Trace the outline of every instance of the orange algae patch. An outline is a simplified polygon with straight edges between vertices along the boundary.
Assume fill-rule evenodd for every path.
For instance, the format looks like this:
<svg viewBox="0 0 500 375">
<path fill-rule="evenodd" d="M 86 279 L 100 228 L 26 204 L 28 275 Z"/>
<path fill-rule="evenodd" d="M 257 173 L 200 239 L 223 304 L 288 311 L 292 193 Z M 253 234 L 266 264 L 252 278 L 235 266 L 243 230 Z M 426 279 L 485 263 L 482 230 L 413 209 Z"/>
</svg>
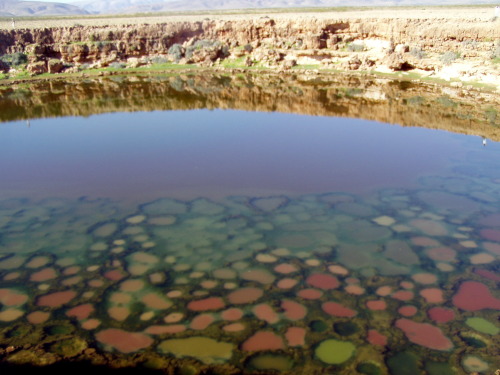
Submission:
<svg viewBox="0 0 500 375">
<path fill-rule="evenodd" d="M 432 284 L 437 282 L 437 276 L 433 274 L 429 273 L 420 273 L 412 275 L 412 278 L 415 282 L 426 285 L 428 284 Z"/>
<path fill-rule="evenodd" d="M 235 321 L 240 319 L 243 317 L 244 313 L 241 309 L 235 308 L 231 308 L 222 312 L 221 315 L 222 319 L 228 321 Z"/>
<path fill-rule="evenodd" d="M 377 289 L 375 293 L 379 296 L 387 296 L 391 294 L 393 289 L 389 286 L 382 286 L 378 288 Z"/>
<path fill-rule="evenodd" d="M 182 291 L 178 290 L 171 290 L 173 291 L 169 291 L 166 295 L 168 296 L 166 297 L 173 298 L 177 298 L 183 295 Z"/>
<path fill-rule="evenodd" d="M 112 281 L 117 281 L 121 280 L 127 276 L 127 275 L 128 274 L 121 270 L 115 269 L 116 270 L 111 270 L 104 273 L 104 277 Z"/>
<path fill-rule="evenodd" d="M 112 347 L 120 352 L 125 353 L 131 353 L 148 347 L 153 344 L 153 339 L 146 335 L 141 333 L 136 333 L 124 331 L 125 330 L 111 328 L 101 331 L 96 334 L 96 339 L 101 343 Z"/>
<path fill-rule="evenodd" d="M 328 269 L 331 273 L 336 274 L 343 276 L 345 276 L 349 274 L 349 270 L 344 267 L 339 265 L 330 265 L 328 268 Z"/>
<path fill-rule="evenodd" d="M 147 306 L 154 309 L 167 309 L 172 306 L 172 303 L 161 296 L 155 293 L 149 293 L 147 294 L 141 298 L 141 301 Z"/>
<path fill-rule="evenodd" d="M 34 324 L 40 324 L 45 322 L 49 319 L 50 315 L 50 312 L 36 311 L 27 315 L 27 319 L 29 323 Z"/>
<path fill-rule="evenodd" d="M 436 247 L 438 248 L 433 248 L 426 250 L 426 253 L 428 257 L 436 261 L 451 262 L 455 261 L 456 259 L 456 251 L 450 248 L 446 247 Z"/>
<path fill-rule="evenodd" d="M 209 325 L 215 322 L 215 317 L 211 314 L 206 313 L 198 315 L 191 321 L 190 328 L 194 330 L 202 330 L 206 329 Z"/>
<path fill-rule="evenodd" d="M 391 295 L 392 298 L 402 301 L 407 301 L 413 299 L 414 295 L 415 294 L 411 291 L 405 290 L 399 290 Z"/>
<path fill-rule="evenodd" d="M 337 278 L 331 275 L 327 274 L 314 274 L 310 276 L 306 279 L 306 283 L 311 286 L 321 289 L 325 290 L 329 290 L 333 289 L 338 288 L 340 284 Z"/>
<path fill-rule="evenodd" d="M 63 270 L 63 274 L 67 276 L 74 275 L 80 271 L 81 267 L 77 266 L 70 266 L 72 267 L 67 267 L 67 268 Z"/>
<path fill-rule="evenodd" d="M 171 313 L 164 318 L 165 323 L 176 323 L 180 321 L 184 318 L 184 314 L 179 312 L 173 312 L 175 313 Z"/>
<path fill-rule="evenodd" d="M 110 300 L 112 303 L 123 304 L 127 304 L 131 302 L 132 301 L 132 297 L 128 294 L 119 292 L 115 292 L 110 296 Z"/>
<path fill-rule="evenodd" d="M 388 341 L 386 336 L 373 329 L 369 329 L 367 337 L 367 340 L 370 344 L 380 346 L 386 346 Z"/>
<path fill-rule="evenodd" d="M 287 319 L 294 321 L 302 319 L 307 315 L 307 308 L 301 304 L 291 300 L 283 300 L 281 304 L 281 308 L 284 310 L 284 314 Z"/>
<path fill-rule="evenodd" d="M 277 323 L 280 319 L 278 314 L 272 309 L 272 307 L 267 304 L 260 304 L 253 307 L 252 311 L 257 318 L 271 324 Z"/>
<path fill-rule="evenodd" d="M 335 302 L 326 302 L 321 305 L 323 306 L 322 307 L 323 311 L 332 316 L 341 317 L 353 317 L 357 315 L 357 311 L 353 310 Z"/>
<path fill-rule="evenodd" d="M 285 345 L 282 338 L 273 332 L 269 331 L 259 331 L 245 341 L 242 345 L 242 350 L 247 351 L 255 351 L 276 350 L 285 349 Z"/>
<path fill-rule="evenodd" d="M 90 287 L 97 288 L 102 287 L 104 284 L 105 283 L 101 280 L 97 279 L 93 279 L 88 282 L 88 284 Z"/>
<path fill-rule="evenodd" d="M 42 296 L 38 298 L 37 304 L 38 306 L 55 307 L 59 307 L 69 302 L 77 296 L 77 292 L 70 290 L 67 291 L 57 292 Z"/>
<path fill-rule="evenodd" d="M 275 276 L 273 275 L 268 271 L 264 269 L 252 269 L 244 272 L 239 276 L 244 280 L 250 281 L 254 281 L 263 284 L 270 284 L 274 282 L 275 278 Z"/>
<path fill-rule="evenodd" d="M 406 281 L 402 281 L 400 284 L 400 286 L 404 289 L 412 289 L 414 288 L 414 284 L 412 282 Z"/>
<path fill-rule="evenodd" d="M 315 289 L 304 289 L 297 292 L 297 294 L 298 296 L 304 299 L 309 300 L 315 300 L 320 298 L 323 296 L 323 292 L 319 290 Z"/>
<path fill-rule="evenodd" d="M 221 268 L 223 269 L 218 269 L 213 271 L 213 277 L 217 278 L 218 279 L 232 279 L 236 278 L 237 274 L 236 271 L 233 270 L 229 268 Z"/>
<path fill-rule="evenodd" d="M 420 295 L 425 299 L 427 303 L 443 303 L 444 301 L 443 292 L 441 289 L 435 288 L 428 288 L 420 291 Z"/>
<path fill-rule="evenodd" d="M 139 291 L 143 289 L 145 285 L 144 281 L 137 279 L 130 279 L 132 280 L 127 280 L 121 283 L 120 285 L 120 289 L 125 292 L 135 292 Z"/>
<path fill-rule="evenodd" d="M 381 311 L 386 309 L 387 307 L 387 305 L 385 301 L 381 300 L 372 300 L 366 302 L 366 305 L 370 310 L 375 311 Z"/>
<path fill-rule="evenodd" d="M 285 278 L 280 280 L 279 280 L 277 284 L 277 287 L 281 289 L 290 289 L 294 287 L 294 286 L 298 284 L 298 280 L 289 278 Z"/>
<path fill-rule="evenodd" d="M 354 285 L 350 284 L 352 285 L 348 285 L 344 288 L 347 293 L 355 295 L 361 295 L 365 293 L 365 289 L 362 287 L 358 285 Z"/>
<path fill-rule="evenodd" d="M 245 330 L 246 326 L 244 324 L 240 323 L 234 323 L 224 326 L 222 329 L 226 332 L 240 332 L 244 330 Z"/>
<path fill-rule="evenodd" d="M 24 315 L 24 312 L 18 309 L 13 308 L 9 308 L 9 309 L 1 311 L 0 314 L 0 321 L 9 322 L 13 321 L 19 318 Z"/>
<path fill-rule="evenodd" d="M 125 307 L 115 306 L 108 309 L 108 315 L 112 318 L 119 321 L 124 321 L 129 316 L 130 312 L 130 310 Z"/>
<path fill-rule="evenodd" d="M 188 309 L 194 311 L 199 311 L 218 310 L 225 307 L 225 304 L 223 300 L 219 297 L 212 297 L 204 299 L 189 302 L 187 306 Z"/>
<path fill-rule="evenodd" d="M 48 281 L 46 280 L 51 280 L 57 277 L 57 273 L 55 269 L 53 268 L 46 268 L 34 273 L 30 276 L 30 281 L 39 282 Z"/>
<path fill-rule="evenodd" d="M 488 308 L 493 309 L 500 310 L 500 300 L 494 297 L 487 286 L 479 282 L 473 281 L 466 281 L 461 284 L 457 293 L 453 296 L 452 301 L 455 306 L 466 311 L 477 311 Z"/>
<path fill-rule="evenodd" d="M 287 263 L 284 263 L 280 264 L 275 267 L 274 268 L 275 271 L 282 274 L 288 274 L 293 273 L 298 271 L 298 269 L 295 265 Z"/>
<path fill-rule="evenodd" d="M 4 281 L 11 281 L 16 279 L 20 277 L 21 275 L 21 273 L 19 272 L 13 272 L 6 274 L 3 278 Z"/>
<path fill-rule="evenodd" d="M 434 246 L 439 246 L 439 242 L 433 239 L 426 237 L 414 237 L 410 239 L 412 243 L 417 246 L 427 247 Z"/>
<path fill-rule="evenodd" d="M 410 342 L 432 349 L 443 351 L 447 351 L 453 348 L 453 344 L 442 332 L 439 328 L 427 323 L 420 323 L 404 318 L 396 320 L 395 326 L 403 331 Z"/>
<path fill-rule="evenodd" d="M 154 325 L 147 328 L 144 332 L 148 334 L 158 335 L 165 334 L 172 334 L 184 332 L 186 330 L 186 326 L 182 324 L 178 324 L 174 325 L 165 325 L 167 326 Z"/>
<path fill-rule="evenodd" d="M 86 320 L 81 323 L 81 327 L 86 330 L 92 330 L 97 328 L 101 323 L 101 321 L 97 319 L 90 319 Z"/>
<path fill-rule="evenodd" d="M 263 290 L 258 288 L 249 287 L 247 288 L 241 288 L 236 290 L 232 292 L 228 295 L 228 299 L 231 304 L 245 304 L 254 302 L 260 298 L 261 298 L 263 294 Z"/>
<path fill-rule="evenodd" d="M 75 277 L 68 278 L 62 281 L 61 284 L 67 286 L 71 286 L 79 283 L 82 279 L 82 277 L 80 276 L 73 276 Z"/>
<path fill-rule="evenodd" d="M 78 319 L 79 320 L 87 319 L 94 310 L 95 310 L 93 305 L 91 304 L 84 304 L 75 307 L 67 311 L 66 314 L 69 317 L 74 317 Z"/>
<path fill-rule="evenodd" d="M 19 306 L 25 304 L 28 300 L 29 299 L 28 295 L 20 293 L 12 289 L 0 289 L 0 303 L 6 306 Z"/>
<path fill-rule="evenodd" d="M 289 327 L 285 333 L 285 337 L 287 341 L 289 346 L 295 347 L 299 346 L 303 346 L 305 345 L 305 341 L 306 329 L 305 329 L 301 327 Z"/>
<path fill-rule="evenodd" d="M 205 280 L 200 283 L 200 284 L 203 288 L 207 289 L 211 289 L 217 286 L 217 281 L 213 280 Z"/>
<path fill-rule="evenodd" d="M 417 312 L 418 311 L 416 307 L 411 305 L 405 305 L 407 306 L 403 306 L 398 309 L 398 313 L 406 317 L 410 317 L 415 315 Z"/>
</svg>

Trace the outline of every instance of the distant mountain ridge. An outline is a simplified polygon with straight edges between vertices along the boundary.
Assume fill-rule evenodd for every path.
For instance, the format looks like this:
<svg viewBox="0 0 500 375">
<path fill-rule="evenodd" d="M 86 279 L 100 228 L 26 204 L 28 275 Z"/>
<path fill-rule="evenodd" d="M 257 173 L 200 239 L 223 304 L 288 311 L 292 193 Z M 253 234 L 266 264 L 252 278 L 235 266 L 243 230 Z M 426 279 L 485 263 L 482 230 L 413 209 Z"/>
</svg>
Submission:
<svg viewBox="0 0 500 375">
<path fill-rule="evenodd" d="M 147 13 L 177 11 L 190 11 L 197 10 L 201 11 L 218 10 L 243 9 L 290 8 L 313 7 L 362 6 L 401 6 L 424 5 L 450 5 L 477 4 L 476 0 L 441 0 L 438 4 L 431 0 L 188 0 L 83 0 L 71 4 L 52 2 L 24 1 L 15 0 L 0 0 L 0 16 L 26 16 L 102 14 L 116 14 Z M 495 4 L 497 0 L 480 0 L 484 4 Z"/>
</svg>

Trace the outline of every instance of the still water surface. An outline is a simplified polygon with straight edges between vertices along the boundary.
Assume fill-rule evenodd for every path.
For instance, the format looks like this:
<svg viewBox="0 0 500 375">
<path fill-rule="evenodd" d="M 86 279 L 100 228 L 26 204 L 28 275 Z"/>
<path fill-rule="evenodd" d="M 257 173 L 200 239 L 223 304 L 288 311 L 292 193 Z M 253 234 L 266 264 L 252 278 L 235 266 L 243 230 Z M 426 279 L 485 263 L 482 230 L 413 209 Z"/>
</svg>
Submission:
<svg viewBox="0 0 500 375">
<path fill-rule="evenodd" d="M 245 373 L 277 371 L 283 373 L 438 374 L 493 373 L 498 366 L 500 297 L 498 293 L 500 244 L 500 146 L 493 141 L 483 146 L 480 137 L 419 128 L 406 128 L 365 120 L 291 114 L 202 109 L 189 111 L 161 111 L 107 114 L 9 122 L 0 125 L 0 345 L 17 347 L 8 360 L 12 363 L 35 363 L 44 356 L 88 361 L 104 352 L 116 354 L 140 353 L 130 364 L 155 359 L 159 367 L 169 366 L 171 358 L 189 359 L 198 368 L 239 369 Z M 32 343 L 31 351 L 21 348 Z"/>
</svg>

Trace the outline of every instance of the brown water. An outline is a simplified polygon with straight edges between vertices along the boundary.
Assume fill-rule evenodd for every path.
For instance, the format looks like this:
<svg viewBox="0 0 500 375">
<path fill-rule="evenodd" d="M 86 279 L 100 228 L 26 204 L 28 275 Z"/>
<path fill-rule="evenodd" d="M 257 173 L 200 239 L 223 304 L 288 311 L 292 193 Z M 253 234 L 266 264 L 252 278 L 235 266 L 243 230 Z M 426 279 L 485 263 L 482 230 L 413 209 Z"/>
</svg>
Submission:
<svg viewBox="0 0 500 375">
<path fill-rule="evenodd" d="M 2 123 L 0 129 L 0 347 L 13 347 L 3 354 L 1 365 L 43 364 L 61 361 L 98 363 L 110 366 L 146 366 L 195 373 L 206 371 L 254 373 L 427 374 L 493 373 L 498 368 L 500 217 L 500 145 L 488 140 L 484 147 L 480 137 L 343 117 L 215 109 L 121 112 L 86 116 L 40 118 Z"/>
</svg>

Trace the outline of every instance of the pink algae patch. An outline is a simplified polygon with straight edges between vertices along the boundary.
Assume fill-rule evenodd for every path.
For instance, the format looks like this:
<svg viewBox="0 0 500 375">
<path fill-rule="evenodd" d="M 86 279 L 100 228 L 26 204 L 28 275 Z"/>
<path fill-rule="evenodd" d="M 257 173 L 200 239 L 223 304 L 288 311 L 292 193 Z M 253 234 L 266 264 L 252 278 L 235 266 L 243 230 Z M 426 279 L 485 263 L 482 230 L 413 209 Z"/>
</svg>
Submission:
<svg viewBox="0 0 500 375">
<path fill-rule="evenodd" d="M 370 329 L 367 336 L 367 340 L 370 344 L 380 346 L 386 346 L 388 341 L 386 336 L 381 334 L 376 330 L 372 329 Z"/>
<path fill-rule="evenodd" d="M 183 332 L 186 330 L 186 326 L 182 324 L 177 324 L 175 325 L 168 325 L 164 326 L 158 325 L 154 325 L 147 328 L 144 332 L 148 334 L 158 335 L 165 334 L 173 334 Z"/>
<path fill-rule="evenodd" d="M 272 307 L 267 304 L 260 304 L 253 307 L 252 311 L 257 318 L 271 324 L 277 323 L 280 319 L 279 315 L 272 309 Z"/>
<path fill-rule="evenodd" d="M 456 259 L 456 251 L 450 248 L 446 247 L 439 247 L 435 248 L 429 249 L 426 252 L 429 257 L 430 258 L 436 261 L 451 262 L 455 261 Z"/>
<path fill-rule="evenodd" d="M 326 302 L 321 305 L 323 306 L 322 307 L 323 311 L 330 315 L 338 317 L 353 317 L 357 315 L 357 311 L 353 310 L 335 302 Z"/>
<path fill-rule="evenodd" d="M 315 289 L 304 289 L 297 292 L 297 294 L 298 296 L 304 299 L 309 300 L 315 300 L 320 298 L 323 296 L 323 292 L 319 290 Z"/>
<path fill-rule="evenodd" d="M 414 293 L 411 291 L 405 290 L 399 290 L 391 295 L 392 298 L 402 301 L 408 301 L 414 298 Z"/>
<path fill-rule="evenodd" d="M 414 237 L 410 239 L 412 243 L 417 246 L 427 247 L 432 246 L 439 246 L 439 242 L 431 238 L 425 237 Z"/>
<path fill-rule="evenodd" d="M 143 289 L 145 285 L 144 281 L 137 279 L 130 279 L 132 280 L 127 280 L 121 283 L 120 288 L 122 291 L 127 292 L 135 292 L 139 291 Z"/>
<path fill-rule="evenodd" d="M 121 270 L 115 269 L 114 270 L 110 270 L 104 273 L 104 277 L 112 281 L 117 281 L 121 280 L 127 276 L 127 275 L 128 274 Z"/>
<path fill-rule="evenodd" d="M 310 276 L 306 279 L 306 283 L 311 286 L 321 289 L 325 290 L 329 290 L 333 289 L 338 288 L 340 284 L 337 278 L 331 275 L 327 274 L 314 274 Z"/>
<path fill-rule="evenodd" d="M 328 270 L 332 273 L 344 276 L 348 275 L 349 273 L 348 269 L 345 268 L 345 267 L 338 265 L 330 265 L 328 268 Z"/>
<path fill-rule="evenodd" d="M 229 333 L 236 332 L 240 332 L 244 330 L 246 328 L 244 324 L 240 323 L 232 323 L 234 324 L 230 324 L 223 327 L 223 330 L 226 332 L 231 332 Z"/>
<path fill-rule="evenodd" d="M 225 304 L 221 297 L 210 297 L 208 298 L 189 302 L 187 306 L 188 309 L 194 311 L 201 311 L 218 310 L 225 307 Z"/>
<path fill-rule="evenodd" d="M 87 319 L 94 310 L 95 310 L 93 305 L 91 304 L 84 304 L 75 307 L 67 311 L 66 314 L 69 317 L 74 317 L 78 319 L 79 320 Z"/>
<path fill-rule="evenodd" d="M 243 317 L 244 313 L 241 309 L 235 308 L 231 308 L 222 312 L 221 315 L 222 319 L 228 321 L 235 321 L 240 319 Z"/>
<path fill-rule="evenodd" d="M 263 290 L 258 288 L 249 287 L 247 288 L 241 288 L 234 291 L 229 294 L 228 297 L 229 302 L 233 304 L 245 304 L 254 302 L 260 298 L 264 294 Z"/>
<path fill-rule="evenodd" d="M 457 293 L 453 297 L 452 301 L 455 306 L 466 311 L 477 311 L 490 308 L 500 310 L 500 300 L 495 298 L 491 293 L 487 286 L 479 282 L 473 281 L 466 281 L 461 284 Z"/>
<path fill-rule="evenodd" d="M 71 290 L 66 291 L 57 292 L 42 296 L 38 298 L 37 306 L 41 306 L 54 307 L 59 307 L 69 302 L 76 297 L 77 293 Z"/>
<path fill-rule="evenodd" d="M 403 306 L 398 309 L 398 313 L 406 317 L 410 317 L 415 315 L 417 312 L 418 311 L 416 307 L 411 305 L 406 305 L 404 306 Z"/>
<path fill-rule="evenodd" d="M 96 334 L 96 339 L 101 343 L 112 347 L 120 352 L 125 353 L 131 353 L 148 347 L 153 344 L 153 339 L 146 335 L 141 333 L 136 333 L 124 331 L 125 330 L 111 328 L 101 331 Z"/>
<path fill-rule="evenodd" d="M 299 346 L 303 346 L 305 345 L 305 341 L 306 329 L 301 327 L 289 327 L 285 333 L 285 337 L 287 341 L 289 346 L 295 347 Z"/>
<path fill-rule="evenodd" d="M 298 269 L 295 265 L 287 263 L 277 265 L 274 269 L 275 271 L 282 274 L 288 274 L 293 273 L 298 271 Z"/>
<path fill-rule="evenodd" d="M 130 314 L 130 310 L 126 307 L 120 306 L 115 306 L 108 309 L 108 315 L 112 318 L 119 321 L 123 321 L 127 319 L 127 318 Z"/>
<path fill-rule="evenodd" d="M 50 313 L 41 311 L 36 311 L 27 315 L 27 319 L 29 323 L 34 324 L 40 324 L 45 322 L 49 319 L 50 315 Z"/>
<path fill-rule="evenodd" d="M 36 282 L 42 282 L 44 281 L 51 280 L 57 277 L 57 273 L 55 269 L 53 268 L 46 268 L 34 273 L 30 276 L 30 280 Z"/>
<path fill-rule="evenodd" d="M 452 342 L 445 336 L 439 328 L 427 323 L 420 323 L 407 319 L 403 318 L 397 320 L 395 325 L 404 332 L 406 336 L 411 342 L 431 349 L 443 351 L 447 351 L 453 348 Z"/>
<path fill-rule="evenodd" d="M 24 304 L 29 300 L 28 295 L 20 293 L 12 289 L 0 289 L 0 303 L 6 306 L 19 306 Z"/>
<path fill-rule="evenodd" d="M 476 269 L 475 268 L 474 273 L 488 279 L 489 279 L 493 281 L 500 282 L 500 275 L 492 271 L 491 271 L 484 269 Z"/>
<path fill-rule="evenodd" d="M 484 249 L 488 251 L 493 254 L 499 255 L 500 257 L 500 244 L 498 243 L 485 242 L 483 245 Z"/>
<path fill-rule="evenodd" d="M 446 323 L 454 319 L 455 317 L 454 311 L 450 309 L 446 308 L 438 307 L 434 307 L 430 309 L 429 309 L 427 313 L 430 319 L 431 319 L 437 323 Z"/>
<path fill-rule="evenodd" d="M 297 285 L 298 284 L 298 280 L 290 278 L 286 278 L 279 280 L 277 284 L 278 288 L 283 289 L 290 289 Z"/>
<path fill-rule="evenodd" d="M 206 313 L 198 315 L 191 321 L 190 328 L 194 330 L 203 330 L 205 329 L 214 322 L 215 322 L 215 317 L 211 314 Z"/>
<path fill-rule="evenodd" d="M 92 330 L 98 328 L 101 323 L 101 321 L 97 319 L 89 319 L 82 322 L 81 327 L 86 330 Z"/>
<path fill-rule="evenodd" d="M 176 323 L 180 321 L 184 318 L 184 314 L 179 312 L 173 312 L 175 313 L 171 313 L 165 317 L 163 318 L 164 322 L 169 323 Z"/>
<path fill-rule="evenodd" d="M 415 285 L 411 282 L 407 281 L 402 281 L 400 284 L 400 286 L 404 289 L 413 289 Z"/>
<path fill-rule="evenodd" d="M 427 303 L 443 303 L 444 301 L 443 292 L 441 289 L 435 288 L 428 288 L 420 291 L 420 295 L 425 299 Z"/>
<path fill-rule="evenodd" d="M 385 301 L 381 300 L 372 300 L 366 302 L 366 306 L 369 307 L 367 308 L 373 311 L 381 311 L 386 309 L 387 307 L 387 305 Z"/>
<path fill-rule="evenodd" d="M 484 229 L 480 231 L 481 238 L 482 237 L 491 241 L 500 242 L 500 230 L 492 229 Z"/>
<path fill-rule="evenodd" d="M 72 267 L 68 267 L 63 270 L 63 274 L 67 276 L 74 275 L 79 272 L 81 268 L 78 266 L 70 266 Z"/>
<path fill-rule="evenodd" d="M 283 339 L 279 336 L 273 332 L 267 331 L 259 331 L 245 341 L 242 345 L 242 350 L 247 351 L 255 351 L 276 350 L 285 349 L 285 345 Z"/>
<path fill-rule="evenodd" d="M 287 319 L 294 321 L 302 319 L 307 315 L 307 308 L 299 303 L 296 302 L 291 300 L 283 300 L 281 304 L 281 308 L 284 310 L 284 314 Z"/>
</svg>

